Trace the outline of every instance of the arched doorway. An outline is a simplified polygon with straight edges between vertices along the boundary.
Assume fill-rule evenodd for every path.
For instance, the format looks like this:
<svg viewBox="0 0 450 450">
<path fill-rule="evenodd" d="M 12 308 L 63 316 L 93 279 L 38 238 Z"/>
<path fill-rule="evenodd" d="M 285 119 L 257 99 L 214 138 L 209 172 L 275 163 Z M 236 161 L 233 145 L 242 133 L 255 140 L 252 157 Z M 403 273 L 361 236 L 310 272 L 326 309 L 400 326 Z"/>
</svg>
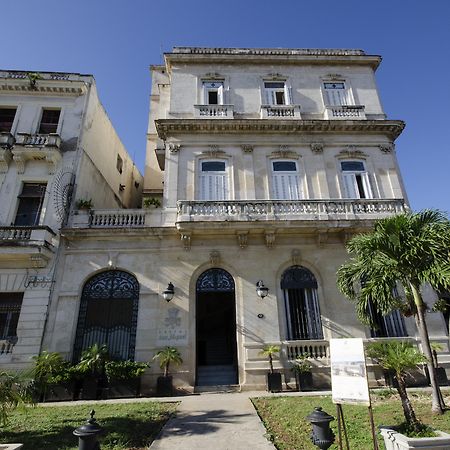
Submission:
<svg viewBox="0 0 450 450">
<path fill-rule="evenodd" d="M 281 289 L 283 290 L 286 314 L 287 334 L 287 339 L 292 340 L 323 339 L 322 325 L 317 292 L 317 282 L 315 276 L 307 268 L 300 266 L 292 266 L 283 273 L 281 279 Z"/>
<path fill-rule="evenodd" d="M 98 274 L 89 279 L 83 287 L 74 348 L 73 361 L 78 361 L 83 351 L 94 344 L 107 345 L 111 358 L 119 360 L 134 360 L 137 322 L 139 291 L 139 283 L 134 276 L 126 272 L 118 270 L 110 270 Z"/>
<path fill-rule="evenodd" d="M 200 386 L 211 385 L 228 385 L 237 383 L 236 317 L 235 294 L 235 286 L 233 278 L 227 271 L 219 268 L 213 268 L 202 273 L 197 280 L 196 289 L 196 340 L 197 372 L 196 385 Z"/>
</svg>

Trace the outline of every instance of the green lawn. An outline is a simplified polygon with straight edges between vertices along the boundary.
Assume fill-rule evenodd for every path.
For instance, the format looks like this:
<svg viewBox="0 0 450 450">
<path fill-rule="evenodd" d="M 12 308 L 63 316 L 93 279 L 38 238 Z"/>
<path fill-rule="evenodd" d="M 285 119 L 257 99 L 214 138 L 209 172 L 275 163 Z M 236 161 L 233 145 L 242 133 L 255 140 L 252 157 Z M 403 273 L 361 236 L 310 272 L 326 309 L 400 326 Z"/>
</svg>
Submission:
<svg viewBox="0 0 450 450">
<path fill-rule="evenodd" d="M 331 415 L 336 417 L 336 406 L 331 401 L 331 397 L 321 396 L 319 397 L 282 397 L 260 398 L 253 399 L 254 404 L 267 429 L 268 434 L 278 449 L 283 450 L 298 450 L 317 449 L 310 441 L 311 426 L 305 418 L 318 406 Z M 354 450 L 369 450 L 373 448 L 367 407 L 348 405 L 342 405 L 346 422 L 350 448 Z M 387 390 L 378 395 L 372 395 L 374 412 L 375 426 L 398 424 L 404 420 L 400 401 L 398 396 Z M 430 394 L 424 393 L 410 393 L 417 416 L 423 422 L 443 431 L 450 432 L 450 411 L 442 416 L 431 416 Z M 337 437 L 337 425 L 336 420 L 332 422 L 332 427 Z M 381 436 L 379 437 L 380 449 L 384 449 Z M 446 404 L 450 406 L 450 398 L 446 397 Z M 337 449 L 338 445 L 333 445 L 330 449 Z"/>
<path fill-rule="evenodd" d="M 96 411 L 95 417 L 100 425 L 105 429 L 107 433 L 101 444 L 102 450 L 142 449 L 147 447 L 176 408 L 176 403 L 168 403 L 147 402 L 141 403 L 89 405 L 45 407 L 39 406 L 27 408 L 26 411 L 15 411 L 10 417 L 10 423 L 6 428 L 0 429 L 0 443 L 15 442 L 23 443 L 26 450 L 41 450 L 45 449 L 64 450 L 78 450 L 78 439 L 72 434 L 73 430 L 83 424 L 88 416 L 91 409 Z"/>
</svg>

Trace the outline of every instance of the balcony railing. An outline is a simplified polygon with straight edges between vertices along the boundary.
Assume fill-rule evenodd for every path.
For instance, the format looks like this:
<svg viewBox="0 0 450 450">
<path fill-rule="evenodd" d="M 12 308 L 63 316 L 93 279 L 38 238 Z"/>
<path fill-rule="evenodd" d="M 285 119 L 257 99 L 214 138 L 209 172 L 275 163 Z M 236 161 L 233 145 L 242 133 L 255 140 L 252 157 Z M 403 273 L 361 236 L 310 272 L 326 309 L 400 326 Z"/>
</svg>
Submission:
<svg viewBox="0 0 450 450">
<path fill-rule="evenodd" d="M 143 211 L 112 210 L 108 211 L 92 212 L 89 217 L 89 227 L 107 228 L 122 227 L 145 227 L 145 219 L 146 213 Z"/>
<path fill-rule="evenodd" d="M 339 106 L 326 106 L 325 109 L 324 116 L 325 120 L 366 120 L 365 110 L 365 106 L 361 105 L 341 105 Z"/>
<path fill-rule="evenodd" d="M 5 355 L 11 354 L 16 343 L 11 340 L 0 340 L 0 357 L 4 356 Z"/>
<path fill-rule="evenodd" d="M 37 147 L 53 147 L 60 148 L 61 139 L 59 135 L 55 133 L 47 134 L 37 134 L 33 135 L 22 133 L 17 133 L 16 144 L 19 145 Z"/>
<path fill-rule="evenodd" d="M 233 119 L 234 115 L 234 105 L 194 105 L 194 113 L 195 111 L 194 118 L 217 119 Z"/>
<path fill-rule="evenodd" d="M 264 119 L 301 119 L 300 111 L 300 107 L 297 105 L 261 105 L 261 118 Z"/>
<path fill-rule="evenodd" d="M 294 201 L 280 200 L 204 201 L 177 201 L 177 222 L 203 221 L 250 221 L 273 220 L 328 220 L 370 218 L 377 218 L 404 212 L 406 207 L 403 199 L 392 199 L 350 200 L 340 199 L 336 200 L 298 200 Z"/>
<path fill-rule="evenodd" d="M 32 229 L 32 227 L 18 227 L 11 226 L 7 227 L 0 227 L 0 241 L 17 241 L 30 240 Z"/>
</svg>

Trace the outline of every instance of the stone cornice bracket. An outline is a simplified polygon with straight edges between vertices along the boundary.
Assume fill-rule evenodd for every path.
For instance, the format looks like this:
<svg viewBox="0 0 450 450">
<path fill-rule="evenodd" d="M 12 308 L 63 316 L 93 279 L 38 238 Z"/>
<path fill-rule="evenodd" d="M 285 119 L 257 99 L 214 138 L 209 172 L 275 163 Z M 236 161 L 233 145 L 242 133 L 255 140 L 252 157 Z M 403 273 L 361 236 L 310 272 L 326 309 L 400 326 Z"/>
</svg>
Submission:
<svg viewBox="0 0 450 450">
<path fill-rule="evenodd" d="M 46 155 L 46 160 L 48 167 L 48 173 L 52 175 L 55 173 L 56 169 L 58 163 L 60 158 L 58 157 L 56 153 L 53 152 Z"/>
<path fill-rule="evenodd" d="M 20 174 L 23 174 L 25 170 L 25 160 L 22 155 L 18 155 L 16 154 L 12 156 L 17 168 L 17 172 Z"/>
<path fill-rule="evenodd" d="M 357 150 L 355 146 L 348 146 L 347 149 L 341 151 L 337 156 L 340 159 L 354 158 L 357 159 L 365 159 L 369 156 L 368 155 L 362 151 L 358 150 Z"/>
<path fill-rule="evenodd" d="M 241 249 L 245 249 L 247 247 L 248 243 L 248 231 L 239 231 L 241 232 L 237 232 L 237 237 L 238 243 Z"/>
<path fill-rule="evenodd" d="M 12 159 L 12 155 L 10 149 L 0 148 L 0 173 L 5 173 L 8 171 L 9 165 Z"/>
<path fill-rule="evenodd" d="M 275 243 L 275 232 L 271 231 L 269 232 L 265 232 L 265 243 L 267 247 L 267 248 L 272 249 Z"/>
<path fill-rule="evenodd" d="M 291 251 L 291 255 L 292 265 L 294 265 L 295 266 L 300 265 L 300 250 L 298 249 L 294 249 Z"/>
<path fill-rule="evenodd" d="M 315 154 L 321 154 L 323 153 L 323 149 L 324 147 L 322 143 L 311 143 L 311 151 Z"/>
<path fill-rule="evenodd" d="M 211 265 L 216 266 L 220 264 L 221 259 L 221 255 L 219 251 L 217 250 L 212 250 L 209 255 L 210 257 L 210 261 Z"/>
<path fill-rule="evenodd" d="M 180 144 L 170 143 L 168 145 L 169 152 L 173 154 L 179 153 L 181 146 Z"/>
<path fill-rule="evenodd" d="M 380 151 L 385 154 L 388 154 L 393 152 L 395 148 L 394 144 L 380 144 L 379 147 Z"/>
<path fill-rule="evenodd" d="M 184 250 L 189 251 L 191 248 L 191 233 L 189 232 L 181 232 L 180 238 L 183 244 Z"/>
<path fill-rule="evenodd" d="M 218 145 L 211 145 L 209 150 L 206 150 L 202 152 L 203 154 L 207 155 L 212 158 L 216 158 L 216 157 L 225 155 L 225 153 L 224 151 L 220 149 Z"/>
<path fill-rule="evenodd" d="M 327 243 L 328 239 L 328 234 L 325 232 L 321 232 L 319 231 L 317 235 L 317 243 L 318 247 L 322 247 Z"/>
<path fill-rule="evenodd" d="M 249 154 L 253 153 L 254 147 L 253 149 L 253 145 L 244 144 L 246 145 L 241 145 L 241 150 L 242 148 L 243 153 Z"/>
</svg>

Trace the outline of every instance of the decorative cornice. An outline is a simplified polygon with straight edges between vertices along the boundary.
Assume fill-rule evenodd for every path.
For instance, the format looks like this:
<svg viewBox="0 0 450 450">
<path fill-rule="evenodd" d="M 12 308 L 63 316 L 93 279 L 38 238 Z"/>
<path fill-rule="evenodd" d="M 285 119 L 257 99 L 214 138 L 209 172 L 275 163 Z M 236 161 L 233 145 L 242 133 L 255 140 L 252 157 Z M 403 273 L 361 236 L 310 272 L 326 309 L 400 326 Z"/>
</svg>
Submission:
<svg viewBox="0 0 450 450">
<path fill-rule="evenodd" d="M 311 143 L 311 151 L 316 154 L 322 154 L 323 152 L 323 147 L 324 147 L 322 143 Z"/>
<path fill-rule="evenodd" d="M 374 134 L 383 134 L 393 141 L 401 134 L 405 125 L 403 121 L 387 120 L 299 120 L 292 119 L 287 120 L 237 119 L 230 120 L 226 119 L 161 119 L 155 121 L 158 134 L 161 139 L 166 140 L 168 136 L 193 133 L 202 134 L 220 133 L 227 134 L 246 134 L 257 133 L 278 134 L 309 133 L 313 134 L 324 133 L 346 134 L 351 133 Z"/>
<path fill-rule="evenodd" d="M 299 159 L 299 154 L 293 151 L 290 151 L 287 145 L 280 145 L 278 151 L 276 151 L 272 152 L 268 157 L 272 159 L 276 158 L 293 159 Z"/>
<path fill-rule="evenodd" d="M 355 146 L 348 146 L 346 150 L 342 150 L 337 156 L 338 159 L 365 159 L 369 156 L 361 150 L 357 150 Z"/>
<path fill-rule="evenodd" d="M 169 152 L 173 154 L 176 153 L 178 153 L 181 147 L 181 145 L 180 144 L 170 143 L 168 145 Z"/>
<path fill-rule="evenodd" d="M 252 153 L 254 149 L 253 145 L 243 144 L 245 145 L 241 145 L 242 150 L 243 152 L 249 154 L 247 153 Z"/>
<path fill-rule="evenodd" d="M 394 151 L 394 144 L 382 144 L 378 146 L 381 152 L 386 154 L 391 153 Z"/>
<path fill-rule="evenodd" d="M 212 158 L 214 158 L 226 155 L 226 152 L 220 149 L 218 145 L 210 145 L 210 149 L 208 150 L 202 151 L 202 154 L 204 154 Z"/>
</svg>

